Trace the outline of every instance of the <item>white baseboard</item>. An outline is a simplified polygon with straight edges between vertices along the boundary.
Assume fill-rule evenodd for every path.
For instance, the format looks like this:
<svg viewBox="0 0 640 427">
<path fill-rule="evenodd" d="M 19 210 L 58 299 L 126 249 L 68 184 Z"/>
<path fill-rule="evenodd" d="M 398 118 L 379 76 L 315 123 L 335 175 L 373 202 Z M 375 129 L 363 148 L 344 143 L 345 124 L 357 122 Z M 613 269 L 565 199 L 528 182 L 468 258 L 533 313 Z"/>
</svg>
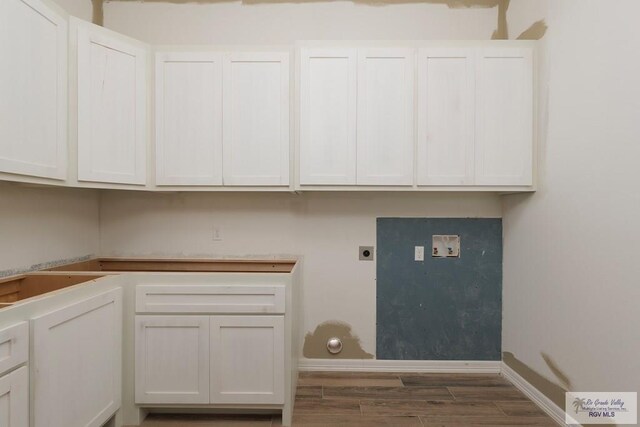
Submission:
<svg viewBox="0 0 640 427">
<path fill-rule="evenodd" d="M 435 373 L 500 373 L 501 367 L 501 361 L 455 361 L 389 360 L 365 359 L 312 359 L 300 358 L 298 367 L 300 371 L 340 371 L 363 372 L 412 372 Z"/>
<path fill-rule="evenodd" d="M 501 363 L 501 375 L 510 382 L 531 400 L 561 426 L 566 426 L 565 419 L 565 411 L 557 405 L 536 388 L 527 381 L 515 371 L 503 362 Z"/>
</svg>

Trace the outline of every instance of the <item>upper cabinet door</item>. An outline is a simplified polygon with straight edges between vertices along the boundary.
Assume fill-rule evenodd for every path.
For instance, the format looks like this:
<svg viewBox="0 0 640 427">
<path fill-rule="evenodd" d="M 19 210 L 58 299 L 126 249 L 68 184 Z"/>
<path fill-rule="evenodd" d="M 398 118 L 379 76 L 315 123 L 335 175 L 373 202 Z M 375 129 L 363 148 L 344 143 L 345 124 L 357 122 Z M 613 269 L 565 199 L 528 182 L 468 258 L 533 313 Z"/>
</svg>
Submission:
<svg viewBox="0 0 640 427">
<path fill-rule="evenodd" d="M 67 27 L 65 19 L 39 0 L 1 0 L 0 5 L 0 55 L 2 62 L 0 69 L 0 172 L 4 172 L 57 179 L 66 179 L 67 147 Z"/>
<path fill-rule="evenodd" d="M 146 150 L 147 126 L 146 111 L 147 103 L 146 88 L 147 60 L 148 50 L 146 46 L 95 25 L 74 20 L 77 24 L 78 64 L 78 180 L 110 183 L 131 184 L 144 184 L 146 180 Z"/>
<path fill-rule="evenodd" d="M 225 56 L 223 71 L 223 165 L 225 185 L 263 186 L 285 186 L 289 184 L 289 73 L 289 54 L 281 52 L 262 52 L 258 53 L 234 53 Z"/>
<path fill-rule="evenodd" d="M 476 185 L 532 185 L 533 125 L 533 69 L 531 49 L 521 48 L 486 48 L 479 51 L 477 73 L 476 124 Z"/>
<path fill-rule="evenodd" d="M 357 55 L 356 49 L 303 49 L 301 53 L 300 74 L 300 185 L 356 185 L 356 135 Z"/>
<path fill-rule="evenodd" d="M 431 48 L 420 50 L 418 72 L 418 112 L 417 181 L 418 185 L 468 185 L 473 183 L 474 165 L 475 97 L 475 50 L 459 48 Z"/>
<path fill-rule="evenodd" d="M 414 72 L 415 54 L 413 49 L 363 49 L 358 52 L 358 98 L 357 131 L 357 185 L 413 185 L 414 119 Z"/>
<path fill-rule="evenodd" d="M 179 53 L 156 53 L 156 159 L 156 184 L 161 185 L 222 185 L 222 54 L 199 52 L 183 52 Z"/>
</svg>

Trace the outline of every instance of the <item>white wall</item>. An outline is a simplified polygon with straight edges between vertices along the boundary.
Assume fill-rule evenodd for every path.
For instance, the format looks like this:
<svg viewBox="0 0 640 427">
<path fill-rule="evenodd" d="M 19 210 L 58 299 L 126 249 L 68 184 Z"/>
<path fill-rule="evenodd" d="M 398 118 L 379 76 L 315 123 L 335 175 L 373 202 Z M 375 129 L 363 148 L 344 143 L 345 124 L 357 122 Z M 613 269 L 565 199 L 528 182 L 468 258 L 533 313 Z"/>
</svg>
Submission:
<svg viewBox="0 0 640 427">
<path fill-rule="evenodd" d="M 27 270 L 38 264 L 81 257 L 97 253 L 99 236 L 99 212 L 97 192 L 88 190 L 53 188 L 33 188 L 16 184 L 0 183 L 0 275 L 7 275 L 12 272 Z"/>
<path fill-rule="evenodd" d="M 403 216 L 426 217 L 499 217 L 501 213 L 498 196 L 477 195 L 377 194 L 352 193 L 336 194 L 179 194 L 153 194 L 111 191 L 104 193 L 101 200 L 101 254 L 117 256 L 183 256 L 190 257 L 213 256 L 262 257 L 276 255 L 304 255 L 303 317 L 305 331 L 312 331 L 319 324 L 328 320 L 339 320 L 351 325 L 355 334 L 360 337 L 365 351 L 375 354 L 375 262 L 358 261 L 358 245 L 375 245 L 376 217 Z M 213 241 L 213 227 L 220 227 L 222 241 Z"/>
<path fill-rule="evenodd" d="M 358 245 L 375 245 L 375 217 L 382 216 L 501 217 L 501 206 L 498 196 L 466 195 L 386 194 L 306 194 L 299 196 L 284 194 L 265 195 L 235 194 L 175 194 L 169 195 L 110 192 L 103 196 L 101 206 L 101 255 L 226 256 L 304 255 L 304 330 L 311 331 L 323 321 L 336 320 L 348 323 L 360 338 L 365 351 L 375 354 L 375 263 L 358 261 Z M 298 39 L 489 39 L 497 24 L 497 8 L 449 8 L 439 0 L 431 2 L 384 3 L 369 4 L 349 1 L 283 2 L 279 1 L 188 3 L 114 1 L 105 3 L 105 26 L 152 44 L 192 44 L 239 45 L 292 44 Z M 219 242 L 212 241 L 213 226 L 221 226 L 224 240 Z M 473 0 L 458 3 L 479 3 Z"/>
<path fill-rule="evenodd" d="M 61 7 L 68 13 L 74 16 L 87 21 L 91 22 L 92 18 L 93 8 L 91 0 L 50 0 L 56 3 Z"/>
<path fill-rule="evenodd" d="M 295 40 L 348 39 L 361 40 L 464 39 L 489 39 L 497 26 L 497 8 L 450 8 L 443 4 L 443 0 L 405 3 L 379 1 L 372 4 L 350 1 L 259 1 L 161 2 L 110 1 L 104 4 L 104 26 L 150 43 L 161 44 L 212 44 L 216 45 L 261 44 L 292 44 Z M 486 1 L 462 0 L 454 3 L 486 3 Z"/>
<path fill-rule="evenodd" d="M 640 14 L 640 1 L 566 0 L 561 1 L 513 0 L 509 12 L 510 24 L 546 18 L 549 29 L 543 43 L 540 125 L 540 190 L 532 195 L 513 195 L 504 198 L 504 294 L 503 349 L 538 373 L 567 389 L 583 391 L 640 391 L 640 336 L 637 329 L 640 324 L 640 263 L 637 259 L 640 245 L 640 170 L 637 163 L 640 158 L 640 31 L 636 19 Z M 552 367 L 544 361 L 543 354 L 547 355 Z"/>
</svg>

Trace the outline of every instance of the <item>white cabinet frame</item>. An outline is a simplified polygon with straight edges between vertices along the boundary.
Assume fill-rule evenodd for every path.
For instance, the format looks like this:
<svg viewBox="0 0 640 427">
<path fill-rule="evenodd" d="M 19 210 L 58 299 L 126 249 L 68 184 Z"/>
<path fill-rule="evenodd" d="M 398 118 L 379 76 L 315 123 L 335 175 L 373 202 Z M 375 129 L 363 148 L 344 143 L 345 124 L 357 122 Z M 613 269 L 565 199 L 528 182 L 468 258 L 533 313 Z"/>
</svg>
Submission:
<svg viewBox="0 0 640 427">
<path fill-rule="evenodd" d="M 78 124 L 78 180 L 109 183 L 142 185 L 146 183 L 147 117 L 147 67 L 149 51 L 148 46 L 98 26 L 75 19 L 72 20 L 77 31 L 77 62 L 78 108 L 77 112 Z M 114 117 L 94 117 L 92 113 L 94 104 L 93 83 L 95 78 L 103 78 L 103 85 L 107 76 L 93 76 L 92 46 L 98 46 L 115 55 L 122 55 L 133 59 L 135 68 L 133 77 L 134 93 L 133 117 L 124 118 L 119 116 L 119 105 L 112 105 L 113 113 L 120 119 L 133 120 L 132 141 L 133 147 L 129 147 L 135 156 L 131 170 L 109 170 L 109 167 L 119 167 L 127 158 L 118 158 L 119 152 L 108 162 L 99 167 L 94 163 L 98 160 L 103 161 L 105 159 L 97 159 L 94 152 L 97 148 L 97 144 L 105 144 L 122 141 L 106 140 L 107 136 L 99 134 L 100 125 L 107 125 L 111 122 L 101 122 L 101 120 L 111 121 Z M 107 151 L 111 147 L 101 147 Z"/>
</svg>

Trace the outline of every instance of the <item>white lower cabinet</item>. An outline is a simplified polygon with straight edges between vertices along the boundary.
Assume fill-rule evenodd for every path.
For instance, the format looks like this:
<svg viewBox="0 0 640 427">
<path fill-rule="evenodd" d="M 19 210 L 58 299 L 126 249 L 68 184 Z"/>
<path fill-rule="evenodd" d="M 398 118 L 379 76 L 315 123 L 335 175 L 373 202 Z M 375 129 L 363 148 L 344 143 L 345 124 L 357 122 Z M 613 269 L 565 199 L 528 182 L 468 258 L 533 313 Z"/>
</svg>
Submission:
<svg viewBox="0 0 640 427">
<path fill-rule="evenodd" d="M 122 353 L 122 289 L 116 288 L 60 308 L 32 319 L 33 364 L 32 368 L 33 382 L 33 414 L 32 427 L 100 427 L 112 417 L 121 405 Z"/>
<path fill-rule="evenodd" d="M 0 378 L 0 426 L 7 427 L 29 427 L 29 414 L 28 409 L 29 397 L 28 388 L 29 384 L 28 375 L 28 368 L 24 366 L 17 370 Z"/>
<path fill-rule="evenodd" d="M 0 426 L 7 427 L 27 427 L 29 424 L 29 372 L 27 366 L 23 367 L 11 373 L 0 378 Z"/>
<path fill-rule="evenodd" d="M 225 403 L 284 404 L 284 316 L 212 316 L 210 323 L 210 377 L 211 403 Z"/>
<path fill-rule="evenodd" d="M 151 403 L 200 404 L 209 403 L 209 316 L 186 316 L 136 316 L 136 403 Z"/>
<path fill-rule="evenodd" d="M 284 316 L 227 315 L 211 316 L 192 316 L 188 315 L 160 316 L 138 315 L 136 319 L 136 404 L 284 404 Z"/>
</svg>

